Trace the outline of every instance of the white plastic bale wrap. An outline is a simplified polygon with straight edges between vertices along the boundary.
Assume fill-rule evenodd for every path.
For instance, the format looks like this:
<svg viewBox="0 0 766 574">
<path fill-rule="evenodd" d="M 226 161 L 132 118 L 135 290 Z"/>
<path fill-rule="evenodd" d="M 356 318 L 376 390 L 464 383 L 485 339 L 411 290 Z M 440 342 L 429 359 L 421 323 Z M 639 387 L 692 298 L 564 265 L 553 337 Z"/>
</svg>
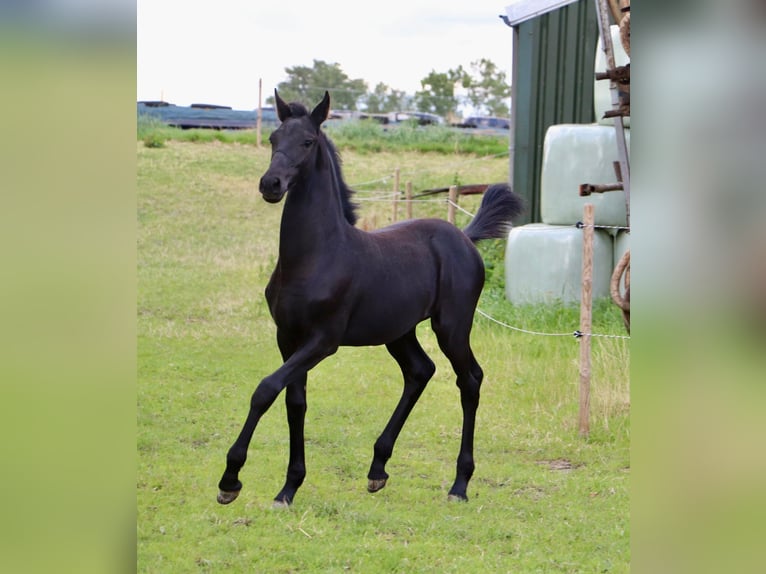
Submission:
<svg viewBox="0 0 766 574">
<path fill-rule="evenodd" d="M 513 304 L 532 304 L 562 302 L 566 304 L 579 303 L 581 299 L 583 235 L 583 230 L 569 226 L 554 226 L 543 224 L 529 224 L 510 230 L 505 257 L 506 298 Z M 610 296 L 609 286 L 613 267 L 613 239 L 609 233 L 596 229 L 594 235 L 592 292 L 594 299 Z"/>
<path fill-rule="evenodd" d="M 593 203 L 596 225 L 625 226 L 627 222 L 624 191 L 613 191 L 592 194 L 586 197 L 579 197 L 579 186 L 586 183 L 599 185 L 617 183 L 613 163 L 619 159 L 614 127 L 594 124 L 562 124 L 549 127 L 545 136 L 541 178 L 541 218 L 543 223 L 554 225 L 571 225 L 582 220 L 584 203 Z M 626 144 L 630 150 L 630 133 L 625 130 Z"/>
</svg>

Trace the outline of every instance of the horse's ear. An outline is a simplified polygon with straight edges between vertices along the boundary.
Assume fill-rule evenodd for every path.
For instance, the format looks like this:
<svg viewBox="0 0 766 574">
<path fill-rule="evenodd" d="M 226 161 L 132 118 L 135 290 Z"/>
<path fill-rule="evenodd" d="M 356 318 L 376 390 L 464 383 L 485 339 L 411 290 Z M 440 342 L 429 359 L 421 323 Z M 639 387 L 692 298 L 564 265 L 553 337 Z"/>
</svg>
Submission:
<svg viewBox="0 0 766 574">
<path fill-rule="evenodd" d="M 318 127 L 326 120 L 329 114 L 330 108 L 330 96 L 328 91 L 325 91 L 325 95 L 321 102 L 317 105 L 311 113 L 311 117 L 314 124 Z"/>
<path fill-rule="evenodd" d="M 292 115 L 289 105 L 285 102 L 281 98 L 278 93 L 277 89 L 275 89 L 275 99 L 277 106 L 277 114 L 279 119 L 283 122 Z"/>
</svg>

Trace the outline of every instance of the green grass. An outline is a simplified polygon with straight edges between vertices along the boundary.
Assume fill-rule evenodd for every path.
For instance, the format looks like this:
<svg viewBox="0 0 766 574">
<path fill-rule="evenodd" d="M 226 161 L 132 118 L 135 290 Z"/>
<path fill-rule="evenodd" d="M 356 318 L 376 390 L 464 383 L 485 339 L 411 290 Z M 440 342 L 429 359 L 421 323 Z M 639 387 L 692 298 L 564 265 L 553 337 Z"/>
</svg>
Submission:
<svg viewBox="0 0 766 574">
<path fill-rule="evenodd" d="M 327 121 L 326 130 L 340 150 L 351 150 L 362 153 L 375 153 L 383 151 L 404 152 L 408 151 L 425 152 L 473 154 L 484 156 L 493 155 L 500 156 L 508 154 L 508 136 L 474 134 L 441 126 L 420 127 L 413 123 L 406 122 L 396 126 L 383 126 L 375 121 Z M 169 140 L 204 143 L 216 141 L 249 145 L 257 145 L 257 132 L 253 130 L 235 130 L 183 129 L 171 127 L 148 115 L 139 115 L 137 126 L 137 137 L 148 147 L 162 147 L 155 144 Z M 272 127 L 264 126 L 262 130 L 262 143 L 267 144 Z"/>
<path fill-rule="evenodd" d="M 491 155 L 503 155 L 508 153 L 508 136 L 478 135 L 457 130 L 444 126 L 433 126 L 421 127 L 412 122 L 408 122 L 395 126 L 383 126 L 373 121 L 343 121 L 330 124 L 327 128 L 328 133 L 340 149 L 352 149 L 359 152 L 405 151 Z"/>
<path fill-rule="evenodd" d="M 149 148 L 138 138 L 138 316 L 137 529 L 139 573 L 208 572 L 629 572 L 630 408 L 627 341 L 594 338 L 591 434 L 586 440 L 577 433 L 579 342 L 573 337 L 538 337 L 512 331 L 477 316 L 471 342 L 485 373 L 475 446 L 476 468 L 466 504 L 447 502 L 460 437 L 460 406 L 454 376 L 426 324 L 418 327 L 422 343 L 438 370 L 403 430 L 387 469 L 392 476 L 386 489 L 373 495 L 366 493 L 366 475 L 375 441 L 398 399 L 401 388 L 399 369 L 383 348 L 343 348 L 310 372 L 306 429 L 307 478 L 290 510 L 273 510 L 270 502 L 283 483 L 289 443 L 283 403 L 279 399 L 258 425 L 241 478 L 245 486 L 239 499 L 225 508 L 214 501 L 227 450 L 241 427 L 254 386 L 281 364 L 262 291 L 275 261 L 281 206 L 263 202 L 256 185 L 267 164 L 270 150 L 242 143 L 165 141 L 165 148 Z M 343 153 L 345 178 L 351 184 L 383 178 L 399 167 L 417 189 L 466 182 L 504 181 L 508 159 L 471 155 L 384 151 L 376 154 L 347 148 Z M 527 329 L 554 333 L 575 331 L 580 310 L 565 306 L 512 307 L 502 295 L 502 243 L 486 243 L 481 247 L 490 271 L 480 307 L 498 320 Z M 594 307 L 594 332 L 624 334 L 618 309 L 602 300 Z M 363 224 L 382 227 L 393 219 L 391 203 L 360 201 Z M 415 216 L 446 216 L 446 205 L 427 201 L 415 206 Z M 474 213 L 479 198 L 465 197 L 460 204 Z M 366 188 L 391 189 L 390 182 Z"/>
<path fill-rule="evenodd" d="M 206 143 L 217 141 L 224 143 L 234 143 L 256 145 L 257 141 L 257 134 L 255 130 L 223 130 L 201 129 L 184 129 L 168 126 L 158 119 L 146 114 L 140 114 L 137 120 L 137 134 L 138 140 L 143 141 L 147 147 L 163 147 L 153 144 L 158 141 L 165 142 L 170 140 L 187 142 Z M 269 130 L 264 130 L 263 135 L 263 141 L 267 141 Z"/>
</svg>

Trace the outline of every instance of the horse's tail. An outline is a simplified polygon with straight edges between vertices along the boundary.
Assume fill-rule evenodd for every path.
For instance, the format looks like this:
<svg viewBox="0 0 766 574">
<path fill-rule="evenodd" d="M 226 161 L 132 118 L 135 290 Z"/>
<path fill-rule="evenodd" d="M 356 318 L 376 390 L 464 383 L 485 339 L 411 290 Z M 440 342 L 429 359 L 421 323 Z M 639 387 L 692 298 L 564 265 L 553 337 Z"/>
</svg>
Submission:
<svg viewBox="0 0 766 574">
<path fill-rule="evenodd" d="M 523 212 L 524 208 L 524 203 L 521 197 L 514 193 L 509 185 L 504 183 L 490 185 L 485 192 L 479 209 L 475 216 L 463 231 L 473 243 L 486 239 L 495 239 L 506 238 L 512 226 L 511 220 Z"/>
</svg>

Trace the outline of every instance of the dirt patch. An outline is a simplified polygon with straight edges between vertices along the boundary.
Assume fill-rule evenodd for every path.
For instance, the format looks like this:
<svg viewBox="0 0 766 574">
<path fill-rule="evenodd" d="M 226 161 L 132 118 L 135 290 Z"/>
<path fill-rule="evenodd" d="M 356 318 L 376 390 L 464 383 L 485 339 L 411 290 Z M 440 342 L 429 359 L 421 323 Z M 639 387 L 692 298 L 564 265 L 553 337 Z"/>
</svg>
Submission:
<svg viewBox="0 0 766 574">
<path fill-rule="evenodd" d="M 547 466 L 549 470 L 558 471 L 570 471 L 584 466 L 584 463 L 574 463 L 566 459 L 555 459 L 551 460 L 546 460 L 536 461 L 536 464 Z"/>
<path fill-rule="evenodd" d="M 540 487 L 536 486 L 524 486 L 513 491 L 513 495 L 526 498 L 537 501 L 543 498 L 546 494 L 544 489 Z"/>
</svg>

